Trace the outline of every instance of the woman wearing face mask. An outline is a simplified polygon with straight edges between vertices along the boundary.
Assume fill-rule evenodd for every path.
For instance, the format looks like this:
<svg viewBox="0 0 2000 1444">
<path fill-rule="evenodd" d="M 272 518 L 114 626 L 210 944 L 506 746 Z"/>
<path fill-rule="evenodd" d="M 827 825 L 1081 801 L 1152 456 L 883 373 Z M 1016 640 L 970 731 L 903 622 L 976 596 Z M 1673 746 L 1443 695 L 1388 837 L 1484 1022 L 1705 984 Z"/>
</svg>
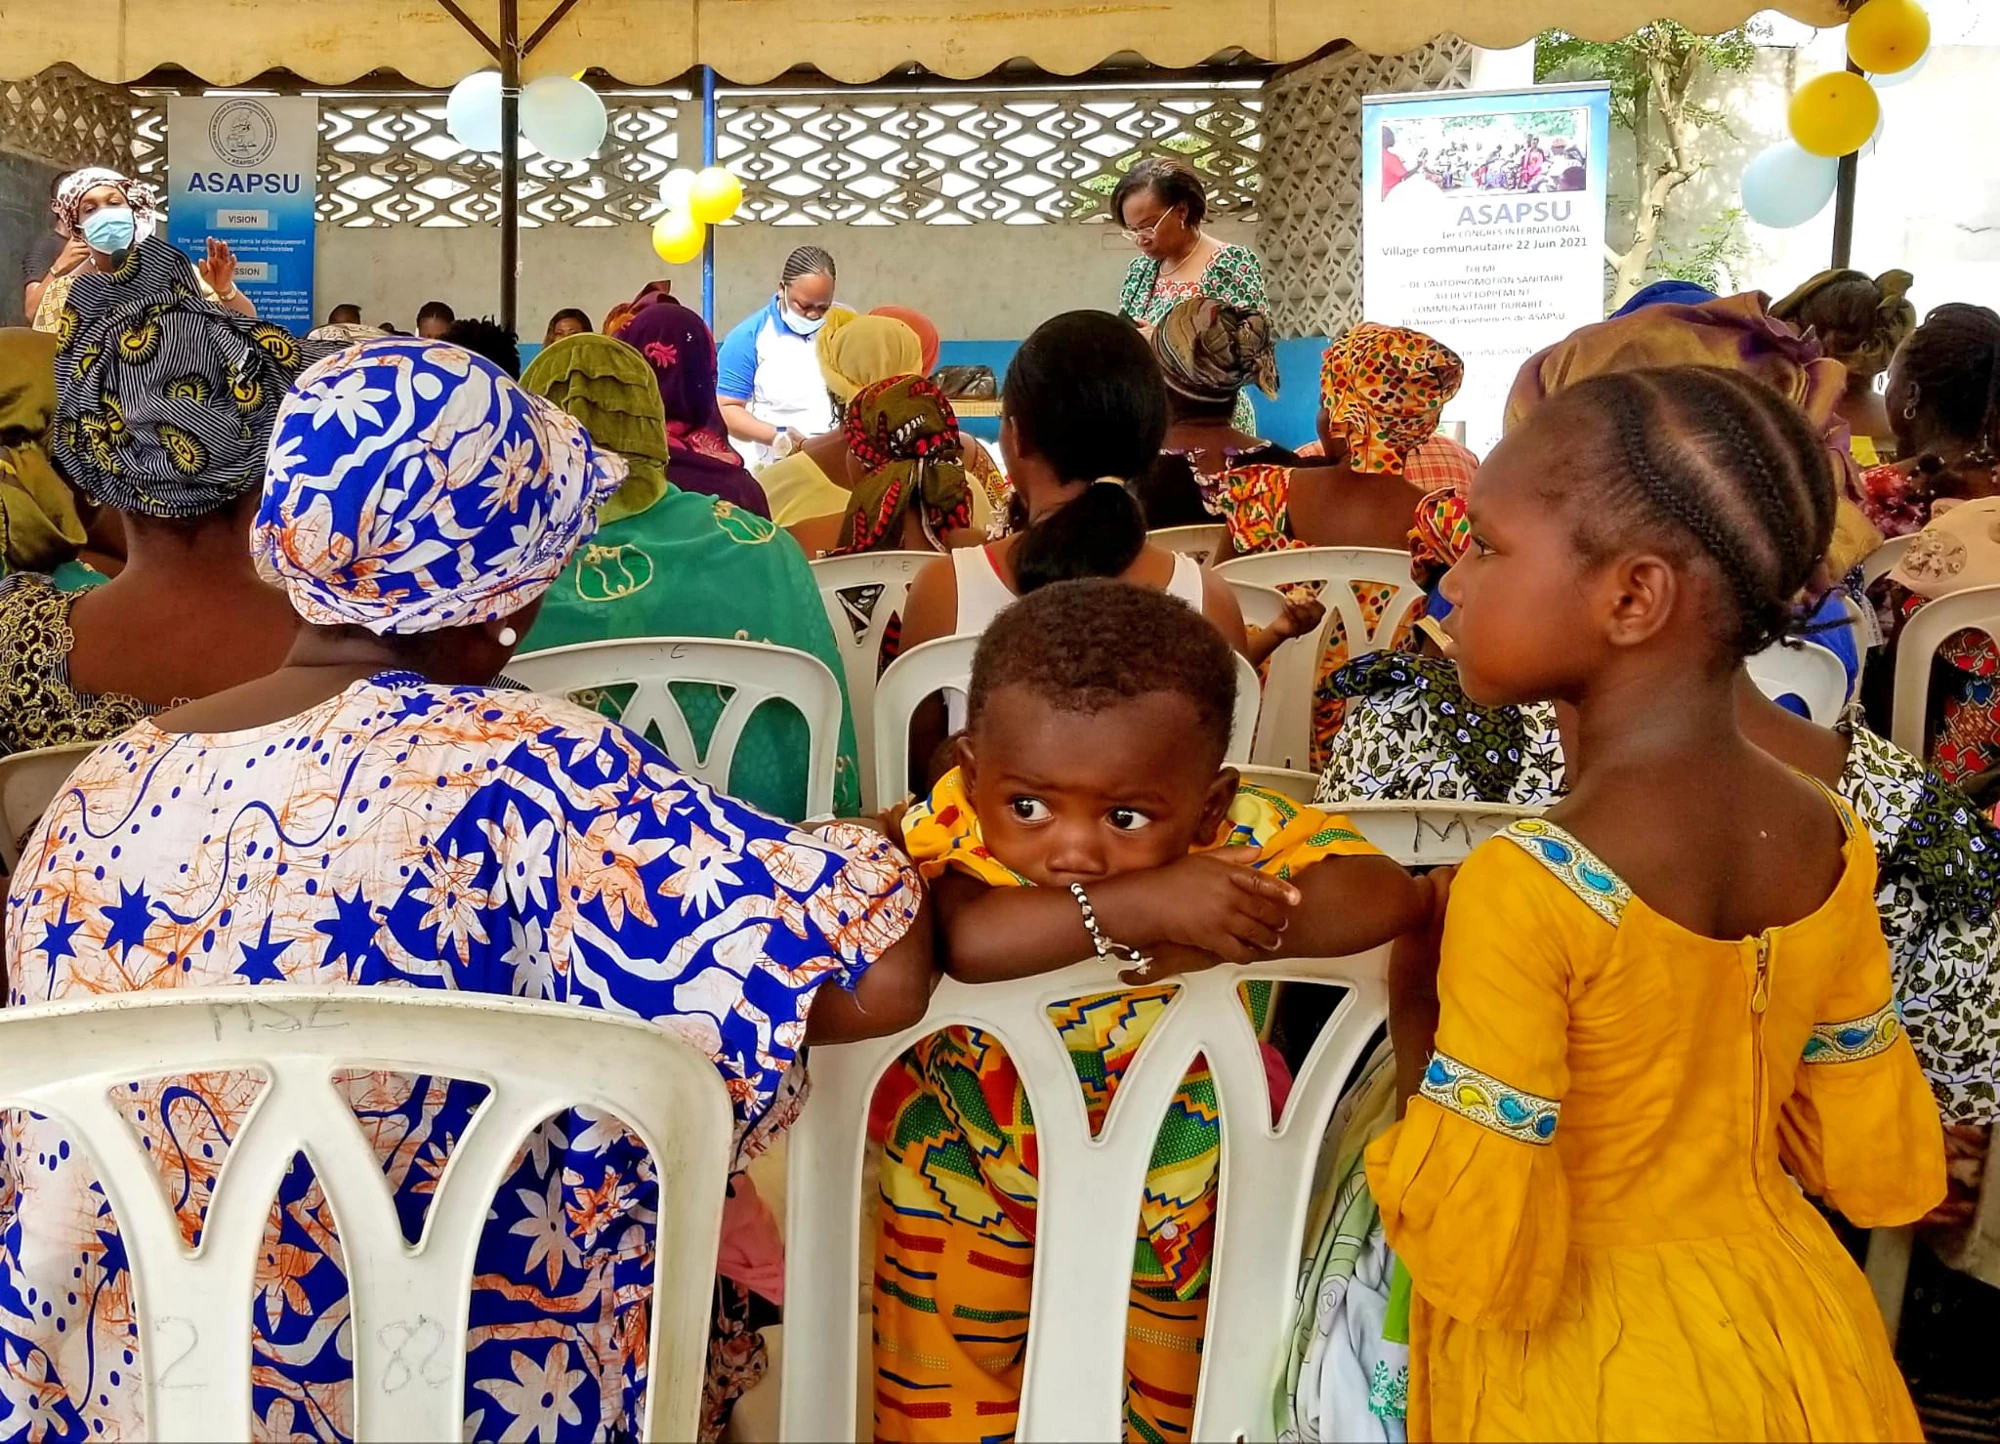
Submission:
<svg viewBox="0 0 2000 1444">
<path fill-rule="evenodd" d="M 27 288 L 26 303 L 35 329 L 61 335 L 63 311 L 76 276 L 86 273 L 112 273 L 134 250 L 138 243 L 153 234 L 158 220 L 158 198 L 153 188 L 107 168 L 88 168 L 69 175 L 60 185 L 52 202 L 57 229 L 68 241 L 45 279 Z M 256 317 L 256 306 L 235 287 L 236 259 L 226 244 L 210 237 L 205 258 L 195 267 L 204 297 L 244 316 Z"/>
<path fill-rule="evenodd" d="M 831 431 L 834 417 L 815 349 L 815 338 L 833 307 L 836 281 L 834 258 L 817 246 L 802 246 L 792 252 L 782 269 L 779 287 L 767 306 L 741 321 L 724 339 L 719 352 L 718 394 L 721 411 L 733 444 L 753 468 L 793 451 L 804 439 Z"/>
</svg>

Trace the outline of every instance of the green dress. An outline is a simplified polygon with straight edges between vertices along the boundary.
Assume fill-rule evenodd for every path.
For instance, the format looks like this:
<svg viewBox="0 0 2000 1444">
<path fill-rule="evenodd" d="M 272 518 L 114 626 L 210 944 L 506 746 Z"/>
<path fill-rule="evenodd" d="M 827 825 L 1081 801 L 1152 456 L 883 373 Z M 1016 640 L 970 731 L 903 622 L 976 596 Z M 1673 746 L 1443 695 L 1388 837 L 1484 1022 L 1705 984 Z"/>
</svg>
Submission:
<svg viewBox="0 0 2000 1444">
<path fill-rule="evenodd" d="M 1268 309 L 1260 265 L 1254 253 L 1242 245 L 1228 244 L 1221 247 L 1197 280 L 1159 281 L 1162 261 L 1142 255 L 1132 258 L 1121 290 L 1119 312 L 1137 322 L 1155 326 L 1174 306 L 1185 300 L 1203 297 L 1252 311 L 1263 312 Z M 1247 394 L 1239 394 L 1232 425 L 1246 434 L 1256 435 L 1256 418 Z"/>
<path fill-rule="evenodd" d="M 523 652 L 587 642 L 657 636 L 694 636 L 767 642 L 811 653 L 845 683 L 832 629 L 804 555 L 788 533 L 724 500 L 671 488 L 646 510 L 609 522 L 574 555 L 548 592 Z M 790 707 L 770 702 L 751 717 L 732 765 L 728 793 L 766 812 L 795 822 L 804 820 L 809 736 L 804 718 Z M 841 816 L 855 816 L 861 808 L 857 752 L 850 715 L 843 709 L 833 806 Z M 725 700 L 714 688 L 673 688 L 698 745 L 705 746 Z M 580 699 L 615 717 L 629 700 L 629 687 Z"/>
</svg>

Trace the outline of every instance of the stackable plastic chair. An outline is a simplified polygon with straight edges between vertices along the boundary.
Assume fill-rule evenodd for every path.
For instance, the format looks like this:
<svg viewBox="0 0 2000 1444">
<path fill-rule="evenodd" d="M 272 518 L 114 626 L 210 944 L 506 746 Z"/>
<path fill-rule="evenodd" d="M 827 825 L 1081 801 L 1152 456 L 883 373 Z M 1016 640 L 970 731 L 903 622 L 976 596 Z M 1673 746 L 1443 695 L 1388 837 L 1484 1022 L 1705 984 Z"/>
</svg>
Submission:
<svg viewBox="0 0 2000 1444">
<path fill-rule="evenodd" d="M 506 675 L 540 693 L 561 696 L 631 685 L 636 689 L 619 720 L 637 733 L 656 727 L 665 751 L 679 768 L 720 791 L 728 792 L 730 767 L 744 730 L 756 708 L 774 699 L 790 705 L 805 717 L 810 733 L 806 817 L 819 818 L 831 815 L 843 701 L 839 682 L 823 663 L 808 653 L 764 643 L 706 638 L 651 638 L 582 643 L 513 658 Z M 704 752 L 696 745 L 691 728 L 671 688 L 676 683 L 713 685 L 730 693 Z"/>
<path fill-rule="evenodd" d="M 1900 560 L 1914 539 L 1914 534 L 1887 539 L 1862 561 L 1864 588 L 1871 586 L 1889 572 Z"/>
<path fill-rule="evenodd" d="M 77 766 L 100 744 L 87 742 L 16 753 L 0 759 L 0 870 L 12 875 L 18 866 L 21 845 Z"/>
<path fill-rule="evenodd" d="M 1969 629 L 1982 631 L 2000 643 L 2000 586 L 1988 586 L 1961 591 L 1926 603 L 1905 622 L 1896 645 L 1897 652 L 1891 721 L 1893 742 L 1920 757 L 1926 755 L 1929 692 L 1933 659 L 1939 647 L 1956 633 Z"/>
<path fill-rule="evenodd" d="M 1250 629 L 1262 629 L 1270 627 L 1283 612 L 1286 604 L 1284 596 L 1274 588 L 1233 578 L 1226 578 L 1231 591 L 1237 602 L 1246 627 Z"/>
<path fill-rule="evenodd" d="M 575 1105 L 604 1111 L 631 1127 L 652 1154 L 660 1188 L 644 1438 L 695 1438 L 734 1121 L 723 1081 L 707 1056 L 655 1025 L 594 1009 L 421 989 L 255 985 L 140 993 L 0 1010 L 0 1105 L 56 1118 L 94 1162 L 129 1258 L 148 1438 L 163 1441 L 247 1439 L 252 1417 L 251 1298 L 272 1200 L 295 1155 L 306 1153 L 337 1217 L 350 1298 L 355 1438 L 459 1442 L 463 1434 L 468 1308 L 475 1255 L 492 1201 L 528 1137 L 545 1119 Z M 152 1158 L 110 1100 L 130 1082 L 164 1075 L 254 1068 L 265 1084 L 219 1175 L 197 1253 L 186 1246 Z M 438 1181 L 420 1243 L 407 1244 L 383 1169 L 360 1123 L 332 1084 L 334 1072 L 351 1066 L 471 1080 L 490 1090 Z"/>
<path fill-rule="evenodd" d="M 1301 583 L 1318 584 L 1328 615 L 1316 632 L 1283 644 L 1271 657 L 1262 717 L 1251 759 L 1262 766 L 1295 767 L 1305 764 L 1311 755 L 1313 707 L 1319 664 L 1336 616 L 1341 623 L 1350 659 L 1387 648 L 1424 592 L 1410 577 L 1410 560 L 1406 552 L 1375 548 L 1309 547 L 1233 558 L 1217 565 L 1216 571 L 1233 585 L 1239 581 L 1272 588 Z M 1387 585 L 1395 589 L 1376 626 L 1368 627 L 1353 585 Z"/>
<path fill-rule="evenodd" d="M 1218 523 L 1172 527 L 1151 531 L 1147 537 L 1152 544 L 1176 553 L 1189 556 L 1202 566 L 1210 565 L 1226 540 L 1228 533 L 1227 525 Z"/>
<path fill-rule="evenodd" d="M 908 793 L 907 779 L 910 774 L 909 726 L 918 707 L 930 697 L 942 691 L 968 692 L 978 637 L 973 634 L 934 639 L 904 652 L 885 670 L 877 683 L 873 723 L 875 788 L 868 805 L 877 812 L 903 800 Z M 1262 690 L 1254 667 L 1239 654 L 1235 659 L 1238 671 L 1237 699 L 1228 761 L 1247 760 L 1256 729 Z"/>
<path fill-rule="evenodd" d="M 820 559 L 810 564 L 834 634 L 845 674 L 846 689 L 854 723 L 864 797 L 874 797 L 874 702 L 882 643 L 891 618 L 901 612 L 917 572 L 940 557 L 937 553 L 914 551 L 889 551 Z"/>
<path fill-rule="evenodd" d="M 1774 701 L 1790 695 L 1798 698 L 1806 707 L 1811 721 L 1830 728 L 1838 719 L 1849 697 L 1848 674 L 1839 657 L 1827 647 L 1804 641 L 1778 641 L 1746 659 L 1745 666 L 1758 689 Z"/>
</svg>

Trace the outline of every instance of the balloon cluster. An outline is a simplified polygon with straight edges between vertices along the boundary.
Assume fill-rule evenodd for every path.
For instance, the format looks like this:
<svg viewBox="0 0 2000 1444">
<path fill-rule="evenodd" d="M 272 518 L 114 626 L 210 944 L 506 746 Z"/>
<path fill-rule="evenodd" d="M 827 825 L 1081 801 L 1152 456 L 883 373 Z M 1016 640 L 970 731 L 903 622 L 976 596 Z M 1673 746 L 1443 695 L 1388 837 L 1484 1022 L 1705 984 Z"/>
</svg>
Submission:
<svg viewBox="0 0 2000 1444">
<path fill-rule="evenodd" d="M 582 161 L 598 151 L 608 130 L 608 113 L 599 95 L 578 76 L 555 75 L 531 81 L 520 91 L 520 131 L 543 156 L 556 161 Z M 467 149 L 483 153 L 497 152 L 501 147 L 501 77 L 498 71 L 481 71 L 467 77 L 450 91 L 445 109 L 448 134 Z"/>
<path fill-rule="evenodd" d="M 742 181 L 726 168 L 711 165 L 698 173 L 684 168 L 672 170 L 662 183 L 662 197 L 668 208 L 654 224 L 653 243 L 656 253 L 670 264 L 687 264 L 702 254 L 709 226 L 726 221 L 736 213 L 743 199 Z"/>
<path fill-rule="evenodd" d="M 1777 228 L 1796 227 L 1820 213 L 1835 192 L 1839 158 L 1861 149 L 1879 136 L 1883 119 L 1877 88 L 1904 82 L 1922 68 L 1930 42 L 1930 18 L 1914 0 L 1868 0 L 1849 19 L 1846 38 L 1848 57 L 1866 75 L 1844 70 L 1819 75 L 1801 85 L 1791 99 L 1788 118 L 1791 138 L 1762 151 L 1744 170 L 1741 192 L 1745 211 L 1757 223 Z"/>
</svg>

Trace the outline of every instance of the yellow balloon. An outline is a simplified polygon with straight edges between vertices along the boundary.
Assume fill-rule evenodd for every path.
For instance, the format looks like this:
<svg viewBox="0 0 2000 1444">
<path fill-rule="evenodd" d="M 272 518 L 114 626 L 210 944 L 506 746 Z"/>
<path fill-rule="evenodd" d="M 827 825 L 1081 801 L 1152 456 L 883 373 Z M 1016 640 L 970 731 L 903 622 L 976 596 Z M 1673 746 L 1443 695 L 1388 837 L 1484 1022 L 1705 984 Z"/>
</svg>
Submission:
<svg viewBox="0 0 2000 1444">
<path fill-rule="evenodd" d="M 687 212 L 670 211 L 660 217 L 653 229 L 653 243 L 656 253 L 669 264 L 686 264 L 701 257 L 706 237 L 707 227 Z"/>
<path fill-rule="evenodd" d="M 1789 126 L 1793 140 L 1804 150 L 1825 157 L 1839 157 L 1857 150 L 1869 140 L 1880 118 L 1880 99 L 1865 78 L 1843 70 L 1819 75 L 1801 85 L 1790 101 Z"/>
<path fill-rule="evenodd" d="M 697 174 L 689 194 L 689 214 L 699 221 L 708 224 L 716 224 L 731 218 L 740 206 L 743 196 L 742 183 L 731 171 L 719 166 L 710 166 Z"/>
<path fill-rule="evenodd" d="M 1847 30 L 1848 56 L 1863 70 L 1876 74 L 1892 74 L 1904 71 L 1920 59 L 1929 46 L 1931 29 L 1927 13 L 1911 0 L 1870 0 L 1851 16 Z"/>
</svg>

